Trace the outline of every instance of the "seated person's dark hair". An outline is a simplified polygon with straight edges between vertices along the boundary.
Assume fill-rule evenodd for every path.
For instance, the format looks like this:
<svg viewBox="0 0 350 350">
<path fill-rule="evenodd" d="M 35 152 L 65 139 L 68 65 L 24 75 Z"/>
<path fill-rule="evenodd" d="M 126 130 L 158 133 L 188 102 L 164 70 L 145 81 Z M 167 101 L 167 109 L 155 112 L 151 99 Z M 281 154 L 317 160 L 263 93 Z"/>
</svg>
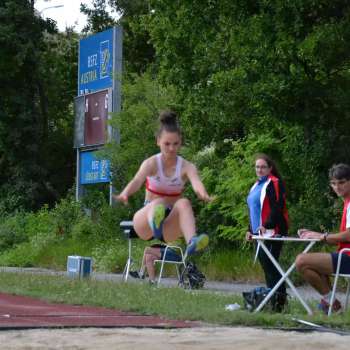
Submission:
<svg viewBox="0 0 350 350">
<path fill-rule="evenodd" d="M 329 170 L 329 179 L 335 179 L 339 180 L 343 179 L 350 180 L 350 166 L 346 164 L 341 163 L 339 164 L 333 165 Z"/>
</svg>

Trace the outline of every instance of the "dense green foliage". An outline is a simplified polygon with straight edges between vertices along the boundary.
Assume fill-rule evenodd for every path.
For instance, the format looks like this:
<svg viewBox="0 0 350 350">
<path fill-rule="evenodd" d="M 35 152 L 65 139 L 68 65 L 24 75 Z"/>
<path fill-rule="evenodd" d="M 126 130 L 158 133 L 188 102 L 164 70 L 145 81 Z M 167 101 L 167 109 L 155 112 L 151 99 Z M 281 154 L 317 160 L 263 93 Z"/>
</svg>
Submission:
<svg viewBox="0 0 350 350">
<path fill-rule="evenodd" d="M 35 213 L 20 213 L 3 217 L 0 227 L 0 249 L 2 253 L 0 257 L 0 265 L 7 266 L 41 266 L 49 268 L 64 269 L 68 255 L 89 255 L 93 257 L 98 271 L 120 271 L 126 258 L 126 242 L 123 238 L 119 229 L 119 223 L 128 213 L 127 209 L 121 208 L 110 208 L 105 200 L 93 217 L 86 216 L 82 204 L 75 201 L 71 196 L 62 200 L 52 209 L 45 207 Z"/>
<path fill-rule="evenodd" d="M 178 87 L 184 108 L 182 116 L 186 128 L 197 147 L 204 146 L 215 141 L 247 135 L 251 130 L 257 128 L 262 132 L 274 126 L 276 120 L 290 121 L 303 125 L 305 129 L 305 141 L 312 144 L 315 138 L 313 133 L 323 131 L 323 136 L 332 147 L 339 142 L 339 132 L 348 141 L 348 135 L 343 135 L 346 128 L 338 128 L 348 124 L 349 50 L 348 42 L 350 33 L 349 22 L 349 3 L 343 0 L 333 1 L 279 1 L 195 1 L 187 2 L 166 0 L 153 2 L 147 26 L 156 49 L 159 62 L 159 74 L 164 80 Z M 338 146 L 325 156 L 338 160 L 348 155 L 348 148 Z"/>
<path fill-rule="evenodd" d="M 76 79 L 77 35 L 72 32 L 58 34 L 54 22 L 42 20 L 34 11 L 32 1 L 24 0 L 12 0 L 0 3 L 0 52 L 1 58 L 0 71 L 0 164 L 2 171 L 0 175 L 0 212 L 10 212 L 16 209 L 38 209 L 45 203 L 52 204 L 66 193 L 72 184 L 73 169 L 72 136 L 72 122 L 73 114 L 72 105 Z"/>
</svg>

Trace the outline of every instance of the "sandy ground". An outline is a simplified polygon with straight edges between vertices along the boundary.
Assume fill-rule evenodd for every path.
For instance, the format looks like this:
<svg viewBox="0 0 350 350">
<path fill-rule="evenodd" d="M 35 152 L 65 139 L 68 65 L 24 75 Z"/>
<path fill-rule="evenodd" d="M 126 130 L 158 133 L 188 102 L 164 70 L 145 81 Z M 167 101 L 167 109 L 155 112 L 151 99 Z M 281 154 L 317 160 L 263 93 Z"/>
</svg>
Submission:
<svg viewBox="0 0 350 350">
<path fill-rule="evenodd" d="M 112 349 L 125 350 L 162 350 L 166 349 L 187 350 L 230 350 L 234 349 L 245 350 L 270 350 L 277 349 L 290 350 L 300 349 L 304 350 L 313 349 L 323 350 L 332 348 L 340 350 L 349 348 L 350 336 L 343 336 L 331 333 L 324 333 L 314 332 L 308 333 L 276 331 L 249 328 L 210 327 L 164 330 L 160 329 L 142 329 L 128 328 L 100 329 L 96 328 L 51 330 L 41 329 L 36 330 L 0 331 L 0 350 L 9 349 L 23 350 L 38 349 L 72 349 L 97 350 L 101 349 L 108 350 Z"/>
</svg>

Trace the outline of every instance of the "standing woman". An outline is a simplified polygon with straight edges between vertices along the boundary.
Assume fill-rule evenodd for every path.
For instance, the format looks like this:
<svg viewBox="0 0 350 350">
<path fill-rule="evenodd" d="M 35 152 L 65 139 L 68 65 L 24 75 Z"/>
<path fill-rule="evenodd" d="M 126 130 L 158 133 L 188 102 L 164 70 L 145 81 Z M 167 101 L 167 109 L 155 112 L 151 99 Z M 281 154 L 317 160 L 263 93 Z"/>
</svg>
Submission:
<svg viewBox="0 0 350 350">
<path fill-rule="evenodd" d="M 258 179 L 252 187 L 247 198 L 247 202 L 249 211 L 250 225 L 246 236 L 247 240 L 252 240 L 252 235 L 257 235 L 259 234 L 271 236 L 278 235 L 287 235 L 288 231 L 288 215 L 286 207 L 285 194 L 285 188 L 281 177 L 273 161 L 265 154 L 258 154 L 255 159 L 255 170 Z M 264 271 L 266 283 L 268 288 L 273 288 L 280 279 L 281 275 L 263 250 L 259 248 L 258 257 L 259 261 Z M 286 301 L 286 287 L 284 282 L 279 288 L 273 301 L 273 307 L 275 311 L 282 311 Z M 278 262 L 283 243 L 282 241 L 267 241 L 264 243 Z"/>
<path fill-rule="evenodd" d="M 197 235 L 194 215 L 190 200 L 182 196 L 186 182 L 191 182 L 192 187 L 198 198 L 206 202 L 212 201 L 199 176 L 195 165 L 178 155 L 182 142 L 182 136 L 175 112 L 163 110 L 160 114 L 160 126 L 156 135 L 157 144 L 160 149 L 159 153 L 144 160 L 136 174 L 120 194 L 114 197 L 118 200 L 127 203 L 129 197 L 140 189 L 142 185 L 146 182 L 145 205 L 135 213 L 133 220 L 134 228 L 139 237 L 144 240 L 155 238 L 167 242 L 174 241 L 180 237 L 184 237 L 187 244 L 186 253 L 190 255 L 203 249 L 208 245 L 209 239 L 206 234 Z"/>
</svg>

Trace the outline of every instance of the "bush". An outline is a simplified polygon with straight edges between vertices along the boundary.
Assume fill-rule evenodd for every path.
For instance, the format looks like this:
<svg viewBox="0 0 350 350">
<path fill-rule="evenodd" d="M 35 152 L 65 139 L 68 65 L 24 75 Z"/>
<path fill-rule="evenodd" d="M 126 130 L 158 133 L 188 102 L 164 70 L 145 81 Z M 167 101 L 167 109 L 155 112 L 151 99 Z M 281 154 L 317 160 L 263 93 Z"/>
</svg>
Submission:
<svg viewBox="0 0 350 350">
<path fill-rule="evenodd" d="M 127 246 L 122 246 L 119 239 L 112 239 L 99 244 L 98 243 L 92 251 L 92 255 L 94 262 L 94 267 L 96 271 L 103 272 L 113 272 L 122 271 L 125 263 L 127 259 L 127 252 L 125 248 Z"/>
<path fill-rule="evenodd" d="M 0 265 L 3 266 L 26 267 L 31 267 L 35 266 L 35 260 L 37 252 L 33 248 L 30 242 L 25 242 L 18 245 L 13 248 L 8 250 L 0 255 Z"/>
<path fill-rule="evenodd" d="M 58 236 L 68 236 L 70 235 L 75 223 L 82 218 L 83 214 L 81 207 L 81 203 L 77 202 L 74 197 L 68 194 L 67 198 L 63 198 L 59 203 L 57 203 L 51 213 L 56 226 L 56 232 Z"/>
<path fill-rule="evenodd" d="M 226 140 L 226 146 L 221 145 L 221 150 L 215 144 L 194 156 L 193 160 L 199 165 L 203 180 L 209 192 L 217 197 L 215 201 L 207 205 L 201 205 L 197 204 L 195 209 L 199 220 L 198 226 L 212 234 L 213 242 L 218 243 L 223 240 L 237 241 L 244 245 L 244 238 L 249 222 L 246 198 L 250 188 L 257 179 L 253 167 L 255 153 L 264 152 L 274 159 L 286 185 L 287 197 L 287 204 L 290 220 L 289 234 L 295 235 L 297 229 L 306 226 L 317 230 L 326 229 L 330 230 L 337 226 L 339 219 L 339 204 L 334 205 L 334 199 L 329 190 L 327 173 L 320 174 L 317 170 L 317 166 L 322 160 L 322 135 L 320 135 L 318 144 L 308 147 L 300 142 L 303 136 L 302 128 L 290 126 L 286 129 L 285 124 L 276 122 L 273 128 L 266 130 L 260 128 L 260 132 L 252 133 L 246 138 L 238 141 Z M 224 147 L 226 154 L 223 158 L 221 152 Z"/>
<path fill-rule="evenodd" d="M 12 215 L 3 217 L 1 221 L 0 228 L 0 252 L 11 248 L 16 245 L 21 243 L 27 241 L 28 239 L 25 228 L 27 223 L 27 215 L 24 213 L 19 213 Z"/>
</svg>

